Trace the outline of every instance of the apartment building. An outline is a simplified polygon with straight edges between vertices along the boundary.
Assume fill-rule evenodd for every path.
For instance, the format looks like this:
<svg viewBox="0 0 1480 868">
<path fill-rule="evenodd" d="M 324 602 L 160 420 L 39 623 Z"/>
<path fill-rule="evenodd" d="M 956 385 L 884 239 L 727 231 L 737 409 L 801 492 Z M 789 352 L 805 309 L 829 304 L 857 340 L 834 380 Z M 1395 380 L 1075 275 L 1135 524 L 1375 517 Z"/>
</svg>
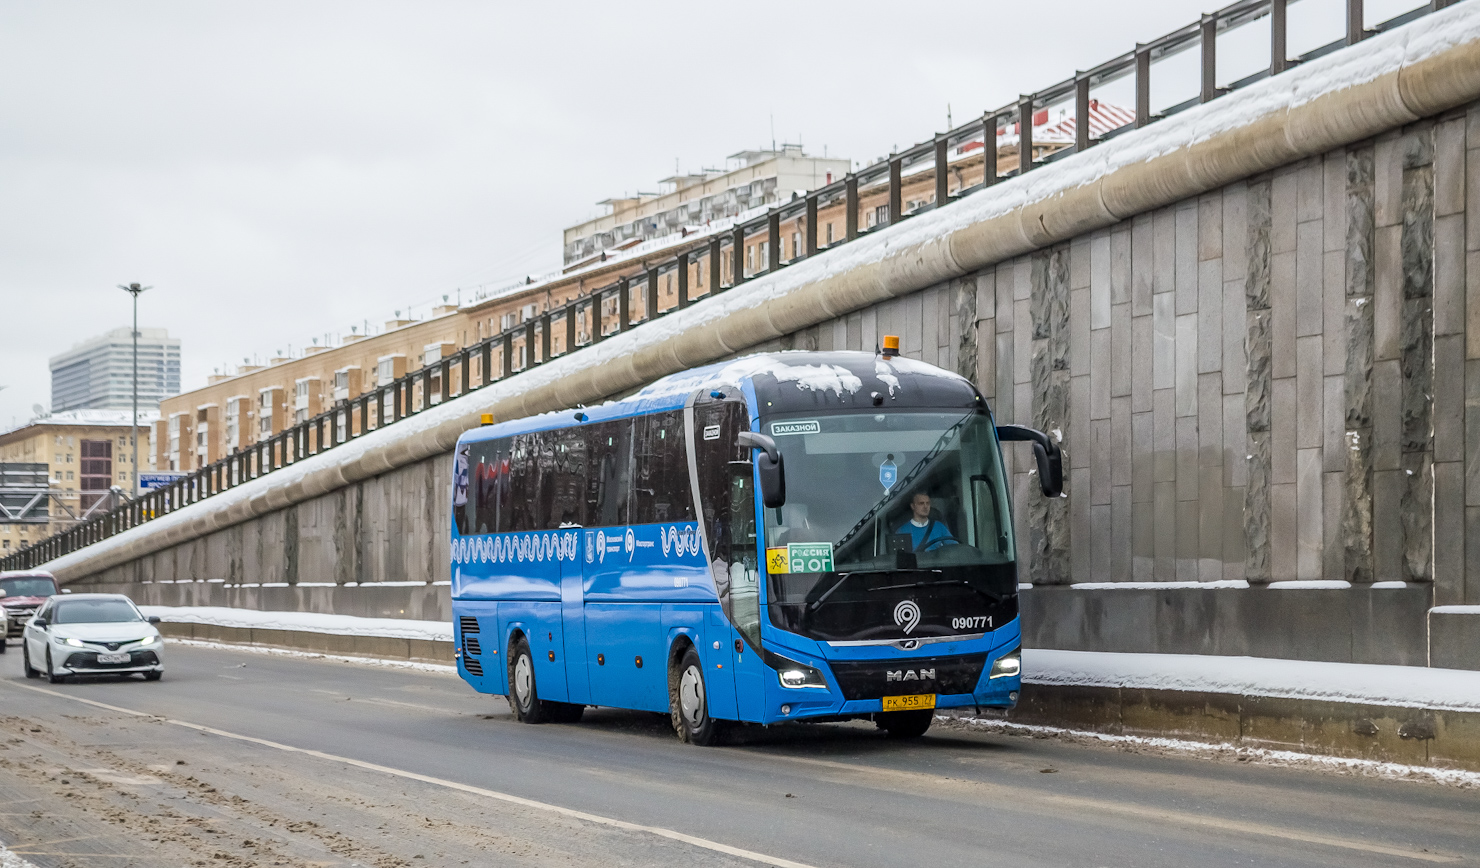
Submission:
<svg viewBox="0 0 1480 868">
<path fill-rule="evenodd" d="M 13 519 L 0 512 L 0 556 L 67 528 L 94 506 L 107 509 L 106 495 L 114 485 L 128 491 L 137 483 L 137 473 L 152 471 L 150 436 L 155 416 L 152 410 L 140 416 L 139 469 L 133 468 L 129 410 L 73 410 L 38 419 L 0 435 L 0 490 L 7 492 L 0 496 Z M 44 479 L 50 495 L 21 514 L 33 497 L 26 494 Z"/>
<path fill-rule="evenodd" d="M 606 199 L 596 204 L 608 209 L 605 214 L 564 230 L 564 262 L 567 269 L 579 266 L 606 252 L 624 250 L 647 240 L 696 231 L 719 220 L 728 219 L 787 200 L 794 192 L 816 189 L 841 178 L 852 169 L 850 159 L 808 156 L 800 145 L 785 144 L 778 150 L 746 150 L 728 156 L 726 169 L 671 176 L 660 181 L 658 192 Z"/>
</svg>

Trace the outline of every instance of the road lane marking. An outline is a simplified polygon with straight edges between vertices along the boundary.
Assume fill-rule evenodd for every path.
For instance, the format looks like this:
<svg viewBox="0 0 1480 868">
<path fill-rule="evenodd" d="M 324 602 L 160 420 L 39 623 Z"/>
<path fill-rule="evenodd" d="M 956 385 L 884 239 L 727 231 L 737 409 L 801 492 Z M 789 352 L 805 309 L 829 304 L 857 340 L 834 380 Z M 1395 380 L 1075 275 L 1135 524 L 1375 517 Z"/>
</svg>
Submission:
<svg viewBox="0 0 1480 868">
<path fill-rule="evenodd" d="M 191 722 L 121 707 L 36 686 L 11 682 L 0 682 L 10 687 L 24 689 L 139 718 L 157 721 L 196 731 L 292 753 L 300 754 L 479 796 L 626 831 L 642 832 L 776 868 L 815 868 L 808 864 L 739 848 L 669 829 L 624 821 L 453 781 L 311 749 L 303 748 L 223 730 Z"/>
<path fill-rule="evenodd" d="M 914 771 L 821 759 L 789 756 L 784 758 L 784 763 L 810 765 L 864 775 L 871 784 L 880 784 L 884 778 L 891 776 L 934 786 L 944 783 L 984 791 L 1000 799 L 1009 800 L 1021 806 L 1034 802 L 1067 808 L 1074 812 L 1102 811 L 1187 826 L 1197 826 L 1238 834 L 1262 836 L 1438 863 L 1452 863 L 1462 861 L 1460 856 L 1339 838 L 1259 823 L 1244 822 L 1218 817 L 1083 797 L 1031 791 L 999 784 Z"/>
</svg>

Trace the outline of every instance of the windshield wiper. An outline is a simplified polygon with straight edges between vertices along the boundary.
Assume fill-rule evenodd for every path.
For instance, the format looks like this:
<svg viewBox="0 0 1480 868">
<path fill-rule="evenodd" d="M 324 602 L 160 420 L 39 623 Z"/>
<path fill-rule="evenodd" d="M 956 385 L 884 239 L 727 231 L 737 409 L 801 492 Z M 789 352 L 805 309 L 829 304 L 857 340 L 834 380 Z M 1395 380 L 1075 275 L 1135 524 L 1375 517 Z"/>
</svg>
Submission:
<svg viewBox="0 0 1480 868">
<path fill-rule="evenodd" d="M 877 587 L 873 590 L 887 590 L 911 588 L 932 587 L 944 585 L 957 585 L 964 586 L 976 593 L 997 603 L 1004 602 L 1005 596 L 980 588 L 966 580 L 956 579 L 937 582 L 919 582 Z"/>
<path fill-rule="evenodd" d="M 881 569 L 862 569 L 841 573 L 839 575 L 838 581 L 831 586 L 816 600 L 809 605 L 809 610 L 814 611 L 826 602 L 830 596 L 850 578 L 855 575 L 895 574 L 901 572 L 937 572 L 939 571 L 916 570 L 909 570 L 903 571 L 895 569 L 885 568 Z M 893 587 L 913 587 L 913 585 L 890 586 Z M 923 584 L 934 584 L 932 583 L 919 583 Z"/>
</svg>

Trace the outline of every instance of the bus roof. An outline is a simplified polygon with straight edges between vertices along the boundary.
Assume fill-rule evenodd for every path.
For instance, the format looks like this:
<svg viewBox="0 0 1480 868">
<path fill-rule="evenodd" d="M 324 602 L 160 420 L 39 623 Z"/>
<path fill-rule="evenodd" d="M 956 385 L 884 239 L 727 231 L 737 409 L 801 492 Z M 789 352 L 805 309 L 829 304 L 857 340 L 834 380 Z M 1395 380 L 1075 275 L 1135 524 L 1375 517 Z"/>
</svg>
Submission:
<svg viewBox="0 0 1480 868">
<path fill-rule="evenodd" d="M 900 356 L 885 360 L 876 354 L 852 351 L 789 351 L 762 353 L 699 367 L 665 377 L 622 399 L 580 409 L 586 418 L 579 422 L 574 407 L 483 426 L 464 432 L 459 442 L 473 442 L 533 432 L 562 429 L 602 421 L 633 417 L 682 408 L 691 394 L 700 389 L 753 388 L 760 414 L 848 409 L 880 406 L 879 399 L 893 409 L 918 408 L 986 409 L 986 403 L 967 378 L 932 365 Z"/>
</svg>

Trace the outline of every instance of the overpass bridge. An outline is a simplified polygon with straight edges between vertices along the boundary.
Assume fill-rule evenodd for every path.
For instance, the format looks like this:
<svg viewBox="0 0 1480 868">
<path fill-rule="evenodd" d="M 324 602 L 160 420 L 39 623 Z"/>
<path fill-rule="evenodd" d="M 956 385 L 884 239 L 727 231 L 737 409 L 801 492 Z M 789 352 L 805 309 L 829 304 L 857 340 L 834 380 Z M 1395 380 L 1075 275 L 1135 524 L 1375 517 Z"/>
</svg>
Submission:
<svg viewBox="0 0 1480 868">
<path fill-rule="evenodd" d="M 1367 32 L 1358 0 L 1348 0 L 1347 38 L 1291 62 L 1284 51 L 1285 0 L 1247 0 L 781 207 L 728 238 L 710 238 L 651 270 L 645 287 L 625 281 L 548 313 L 539 324 L 544 349 L 553 328 L 574 326 L 614 294 L 623 312 L 619 331 L 515 373 L 506 352 L 516 338 L 536 346 L 534 324 L 492 338 L 3 562 L 5 567 L 42 566 L 73 587 L 127 592 L 142 602 L 447 619 L 450 448 L 486 412 L 504 419 L 600 402 L 684 368 L 746 353 L 782 349 L 871 349 L 884 333 L 901 335 L 905 354 L 972 377 L 1001 420 L 1061 432 L 1069 467 L 1065 498 L 1045 502 L 1030 493 L 1029 455 L 1009 455 L 1025 568 L 1022 604 L 1026 642 L 1041 648 L 1218 654 L 1480 668 L 1480 2 L 1437 3 Z M 1037 163 L 1026 144 L 1018 171 L 953 192 L 944 170 L 951 147 L 1050 106 L 1072 103 L 1083 118 L 1093 89 L 1124 76 L 1136 81 L 1137 121 L 1096 143 L 1083 123 L 1078 145 Z M 765 273 L 720 275 L 721 251 L 835 199 L 856 203 L 858 186 L 888 176 L 891 222 L 820 249 L 810 220 L 805 256 L 782 264 L 775 242 Z M 1270 70 L 1223 88 L 1215 77 L 1218 35 L 1267 16 L 1271 22 Z M 1148 96 L 1155 62 L 1194 49 L 1203 56 L 1200 98 L 1153 117 Z M 658 275 L 679 269 L 679 305 L 640 323 L 626 314 L 633 291 L 655 300 Z M 911 171 L 937 174 L 935 202 L 906 215 L 896 194 Z M 714 271 L 709 294 L 692 298 L 683 276 L 696 258 Z"/>
</svg>

